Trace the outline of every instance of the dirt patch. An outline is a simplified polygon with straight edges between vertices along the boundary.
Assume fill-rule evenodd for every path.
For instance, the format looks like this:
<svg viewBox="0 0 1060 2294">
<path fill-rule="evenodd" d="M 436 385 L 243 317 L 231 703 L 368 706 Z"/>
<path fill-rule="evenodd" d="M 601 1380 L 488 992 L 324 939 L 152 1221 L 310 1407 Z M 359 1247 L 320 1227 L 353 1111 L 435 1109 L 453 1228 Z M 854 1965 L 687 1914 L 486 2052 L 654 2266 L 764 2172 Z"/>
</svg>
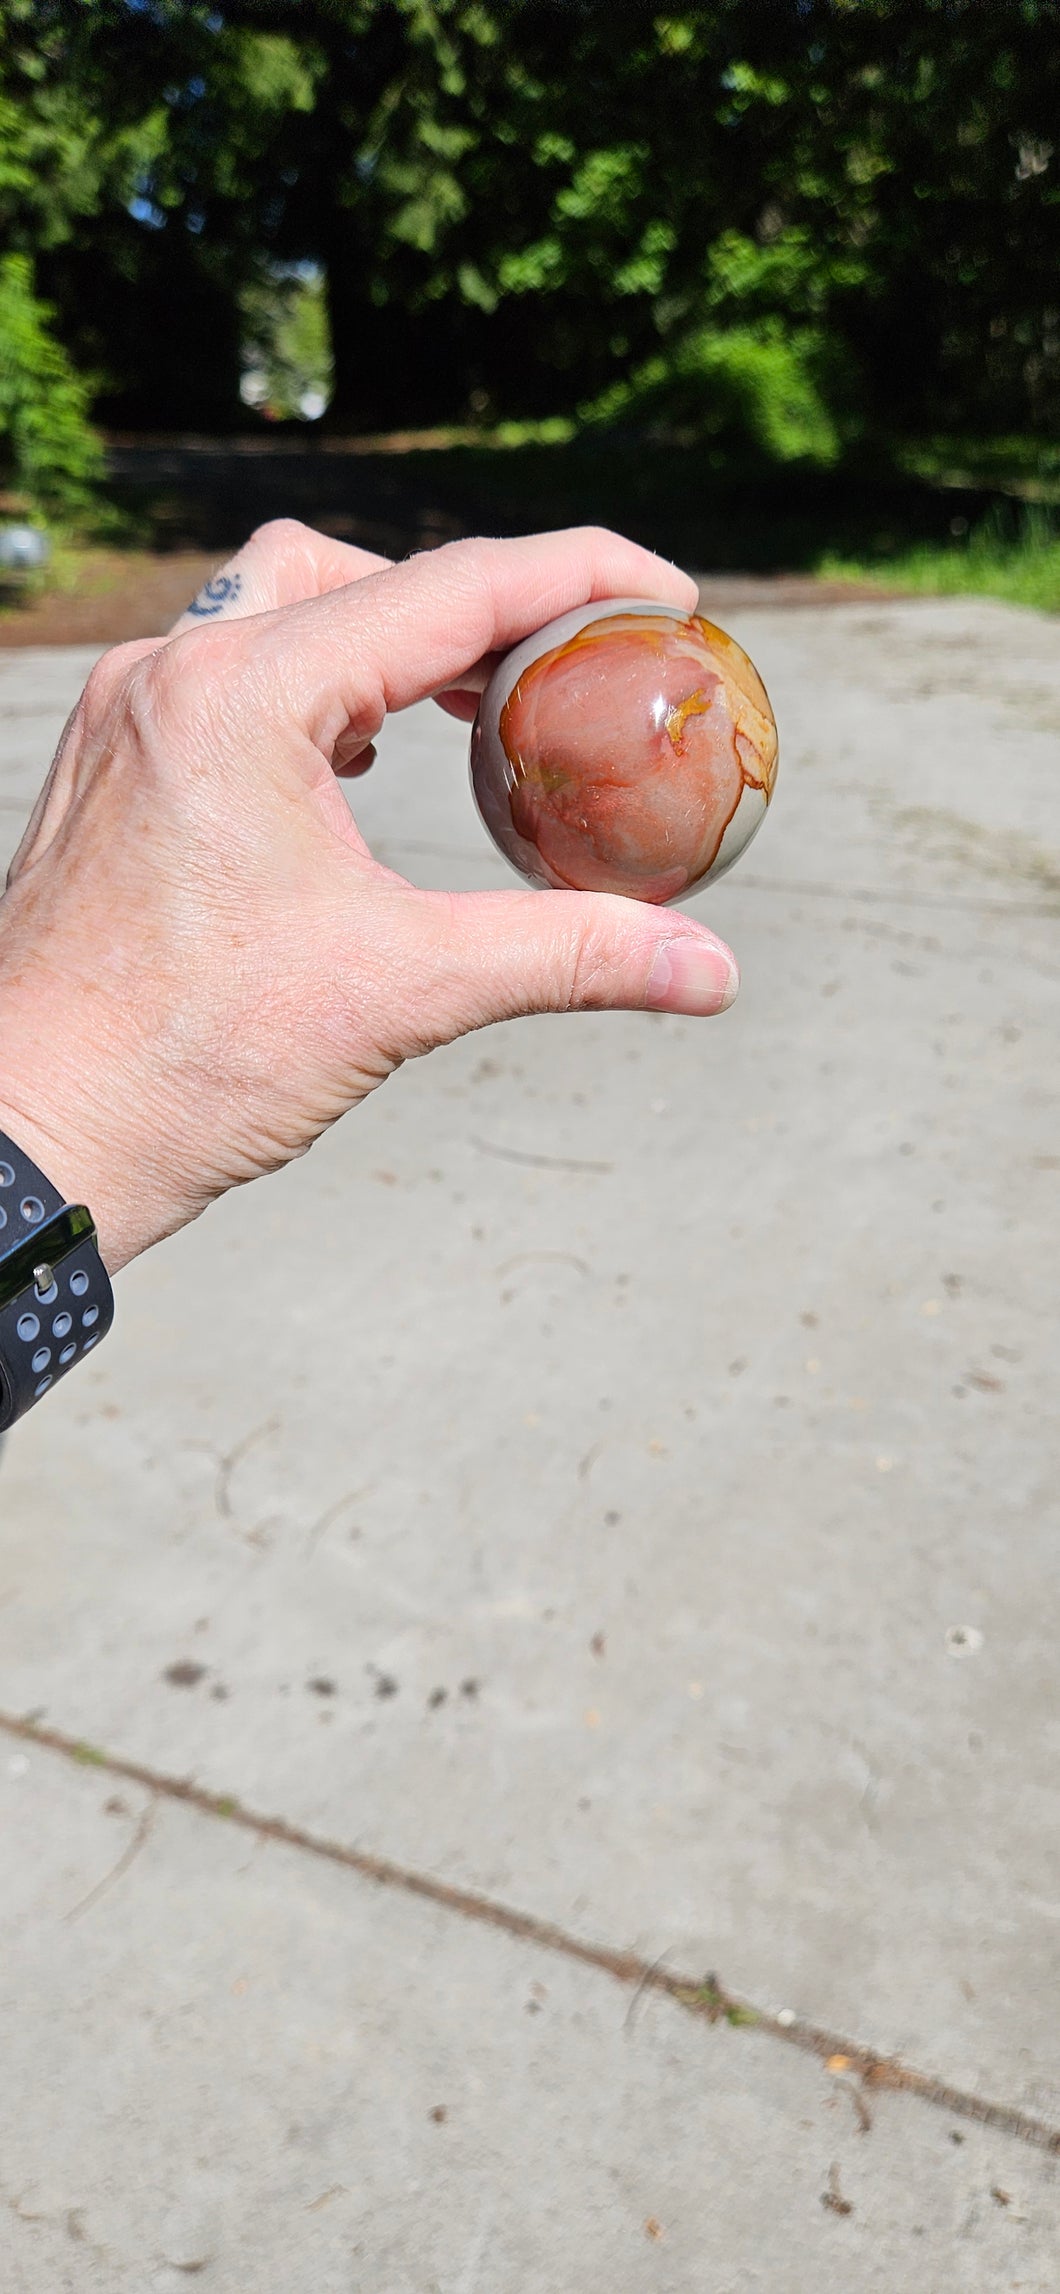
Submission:
<svg viewBox="0 0 1060 2294">
<path fill-rule="evenodd" d="M 0 602 L 0 649 L 43 647 L 107 645 L 165 633 L 221 561 L 219 554 L 199 551 L 151 552 L 87 551 L 74 582 L 21 602 L 13 587 Z M 882 593 L 866 585 L 819 581 L 810 575 L 706 576 L 701 581 L 701 606 L 711 619 L 758 606 L 820 606 L 877 599 Z"/>
<path fill-rule="evenodd" d="M 893 601 L 899 593 L 870 583 L 821 579 L 809 574 L 790 573 L 771 575 L 699 575 L 701 609 L 709 615 L 757 607 L 816 607 L 865 602 Z"/>
<path fill-rule="evenodd" d="M 108 644 L 158 635 L 169 628 L 217 565 L 217 555 L 198 552 L 149 553 L 98 550 L 86 553 L 73 586 L 61 586 L 23 602 L 9 589 L 0 611 L 0 649 Z"/>
</svg>

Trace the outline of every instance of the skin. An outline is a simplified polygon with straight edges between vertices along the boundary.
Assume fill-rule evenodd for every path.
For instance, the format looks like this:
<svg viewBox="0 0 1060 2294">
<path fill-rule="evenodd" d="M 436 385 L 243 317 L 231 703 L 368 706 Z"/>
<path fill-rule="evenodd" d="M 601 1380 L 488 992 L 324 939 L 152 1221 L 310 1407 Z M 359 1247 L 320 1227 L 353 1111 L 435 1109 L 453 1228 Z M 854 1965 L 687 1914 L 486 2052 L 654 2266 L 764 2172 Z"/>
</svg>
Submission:
<svg viewBox="0 0 1060 2294">
<path fill-rule="evenodd" d="M 617 897 L 569 892 L 422 892 L 373 860 L 335 778 L 364 771 L 387 714 L 430 696 L 467 721 L 495 658 L 558 613 L 598 598 L 642 593 L 691 609 L 695 587 L 685 574 L 618 537 L 592 529 L 515 540 L 457 542 L 395 566 L 283 520 L 258 532 L 166 637 L 115 648 L 99 661 L 71 718 L 0 899 L 0 1123 L 72 1200 L 89 1203 L 111 1271 L 196 1216 L 224 1190 L 282 1166 L 409 1058 L 493 1021 L 528 1012 L 615 1007 L 715 1013 L 732 1001 L 738 980 L 731 952 L 701 925 Z"/>
</svg>

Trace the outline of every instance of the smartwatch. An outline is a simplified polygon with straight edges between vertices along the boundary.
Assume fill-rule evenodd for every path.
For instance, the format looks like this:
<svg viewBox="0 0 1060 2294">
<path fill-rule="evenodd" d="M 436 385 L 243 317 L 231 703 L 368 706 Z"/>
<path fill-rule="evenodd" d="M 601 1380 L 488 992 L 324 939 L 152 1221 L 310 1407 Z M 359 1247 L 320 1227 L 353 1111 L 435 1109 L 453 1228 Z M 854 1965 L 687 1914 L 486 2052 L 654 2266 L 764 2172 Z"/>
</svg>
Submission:
<svg viewBox="0 0 1060 2294">
<path fill-rule="evenodd" d="M 105 1336 L 113 1320 L 113 1293 L 99 1250 L 93 1216 L 84 1205 L 69 1204 L 11 1139 L 0 1131 L 0 1434 L 16 1421 Z"/>
</svg>

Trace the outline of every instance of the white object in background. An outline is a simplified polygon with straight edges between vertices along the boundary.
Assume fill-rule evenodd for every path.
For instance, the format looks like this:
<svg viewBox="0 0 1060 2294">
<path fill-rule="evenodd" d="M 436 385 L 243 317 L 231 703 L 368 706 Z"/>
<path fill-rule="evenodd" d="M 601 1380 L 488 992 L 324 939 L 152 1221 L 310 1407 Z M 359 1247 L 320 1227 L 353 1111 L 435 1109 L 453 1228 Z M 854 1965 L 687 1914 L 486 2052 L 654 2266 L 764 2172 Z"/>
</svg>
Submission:
<svg viewBox="0 0 1060 2294">
<path fill-rule="evenodd" d="M 28 525 L 11 525 L 0 528 L 0 570 L 21 572 L 38 570 L 47 563 L 51 553 L 48 537 L 41 531 Z"/>
<path fill-rule="evenodd" d="M 241 400 L 246 405 L 257 409 L 266 403 L 269 392 L 268 379 L 264 372 L 258 369 L 251 369 L 243 373 L 239 388 Z"/>
</svg>

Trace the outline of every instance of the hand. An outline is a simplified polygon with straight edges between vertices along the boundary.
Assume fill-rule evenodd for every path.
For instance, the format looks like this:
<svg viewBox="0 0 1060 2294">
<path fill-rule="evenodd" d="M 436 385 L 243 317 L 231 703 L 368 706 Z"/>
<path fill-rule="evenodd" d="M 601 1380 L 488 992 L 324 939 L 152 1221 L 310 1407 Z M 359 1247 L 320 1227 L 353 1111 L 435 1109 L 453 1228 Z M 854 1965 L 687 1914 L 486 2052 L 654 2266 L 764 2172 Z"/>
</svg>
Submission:
<svg viewBox="0 0 1060 2294">
<path fill-rule="evenodd" d="M 377 572 L 391 569 L 394 561 L 382 555 L 342 543 L 293 519 L 275 519 L 256 531 L 237 555 L 209 579 L 170 631 L 171 637 L 220 617 L 239 618 L 320 596 Z M 472 684 L 443 690 L 434 696 L 444 711 L 472 723 L 490 666 L 483 662 L 471 671 Z M 374 759 L 374 749 L 369 745 L 358 762 L 346 770 L 364 771 Z"/>
<path fill-rule="evenodd" d="M 335 778 L 362 769 L 386 714 L 432 694 L 467 716 L 493 656 L 560 612 L 599 597 L 642 593 L 691 608 L 692 580 L 634 545 L 594 529 L 518 540 L 456 542 L 393 567 L 286 523 L 260 532 L 226 571 L 240 582 L 218 615 L 186 615 L 168 640 L 116 647 L 96 665 L 67 729 L 0 902 L 0 1122 L 69 1197 L 91 1205 L 110 1270 L 196 1215 L 225 1189 L 283 1165 L 409 1057 L 497 1019 L 535 1011 L 617 1007 L 715 1013 L 733 1000 L 737 972 L 727 948 L 691 919 L 608 896 L 522 891 L 458 894 L 419 891 L 371 858 Z"/>
</svg>

